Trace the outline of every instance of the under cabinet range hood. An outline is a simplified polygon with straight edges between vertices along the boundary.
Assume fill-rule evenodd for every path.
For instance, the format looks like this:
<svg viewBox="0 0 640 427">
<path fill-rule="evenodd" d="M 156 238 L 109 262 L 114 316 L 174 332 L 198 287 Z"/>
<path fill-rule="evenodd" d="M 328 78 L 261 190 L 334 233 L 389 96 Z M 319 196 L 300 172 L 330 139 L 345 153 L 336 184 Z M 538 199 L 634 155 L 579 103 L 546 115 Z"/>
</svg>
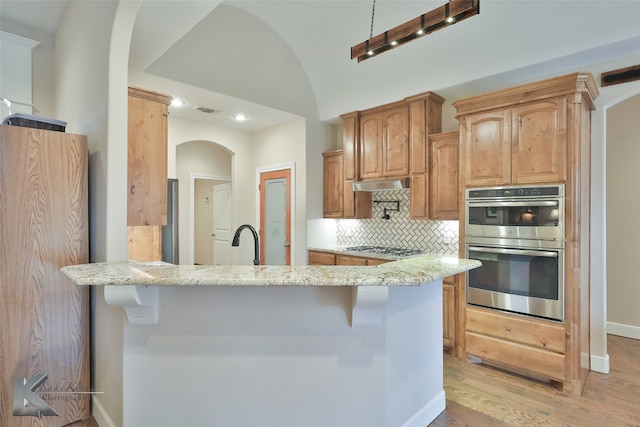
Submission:
<svg viewBox="0 0 640 427">
<path fill-rule="evenodd" d="M 398 178 L 396 179 L 382 179 L 378 180 L 356 181 L 352 183 L 353 191 L 367 191 L 371 192 L 375 191 L 394 190 L 399 190 L 406 189 L 410 187 L 409 182 L 409 178 Z"/>
</svg>

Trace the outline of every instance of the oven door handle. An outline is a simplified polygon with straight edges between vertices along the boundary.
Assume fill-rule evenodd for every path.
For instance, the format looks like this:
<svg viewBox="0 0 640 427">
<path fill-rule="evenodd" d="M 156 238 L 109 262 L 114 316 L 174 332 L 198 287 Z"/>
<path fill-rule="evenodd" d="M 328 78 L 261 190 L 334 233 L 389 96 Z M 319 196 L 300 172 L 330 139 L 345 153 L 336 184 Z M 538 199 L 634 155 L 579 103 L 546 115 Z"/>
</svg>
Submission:
<svg viewBox="0 0 640 427">
<path fill-rule="evenodd" d="M 490 201 L 482 202 L 468 202 L 469 206 L 472 207 L 528 207 L 532 206 L 553 207 L 559 207 L 559 201 L 510 201 L 494 202 Z"/>
<path fill-rule="evenodd" d="M 558 258 L 558 252 L 549 251 L 527 250 L 515 249 L 493 248 L 473 246 L 469 246 L 468 251 L 484 252 L 502 254 L 538 256 L 552 258 Z"/>
</svg>

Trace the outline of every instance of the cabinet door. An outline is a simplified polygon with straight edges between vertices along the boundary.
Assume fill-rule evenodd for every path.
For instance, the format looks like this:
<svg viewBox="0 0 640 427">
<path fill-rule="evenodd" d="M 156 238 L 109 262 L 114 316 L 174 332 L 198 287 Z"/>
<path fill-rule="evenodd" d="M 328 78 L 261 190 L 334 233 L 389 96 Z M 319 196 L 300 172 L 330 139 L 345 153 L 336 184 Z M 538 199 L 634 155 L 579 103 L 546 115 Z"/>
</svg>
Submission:
<svg viewBox="0 0 640 427">
<path fill-rule="evenodd" d="M 411 152 L 410 165 L 410 170 L 412 174 L 420 174 L 427 173 L 428 141 L 428 132 L 426 120 L 426 103 L 424 99 L 410 103 L 409 108 L 410 152 Z"/>
<path fill-rule="evenodd" d="M 430 172 L 430 201 L 429 205 L 430 209 L 430 219 L 439 220 L 459 220 L 459 176 L 458 172 L 459 164 L 459 132 L 451 132 L 449 133 L 434 135 L 430 138 L 430 157 L 431 161 Z"/>
<path fill-rule="evenodd" d="M 344 180 L 356 180 L 359 178 L 357 169 L 358 159 L 357 140 L 358 128 L 357 113 L 350 113 L 350 114 L 342 116 L 343 120 L 343 139 L 344 161 Z"/>
<path fill-rule="evenodd" d="M 309 265 L 335 265 L 336 255 L 332 253 L 327 252 L 317 251 L 310 250 L 308 254 L 309 260 Z"/>
<path fill-rule="evenodd" d="M 566 159 L 567 153 L 566 120 L 566 99 L 563 97 L 543 102 L 539 102 L 513 108 L 511 113 L 512 141 L 512 183 L 522 183 L 560 182 L 566 180 Z"/>
<path fill-rule="evenodd" d="M 428 219 L 429 211 L 428 207 L 429 201 L 429 197 L 428 193 L 429 189 L 428 180 L 429 177 L 427 173 L 423 173 L 419 174 L 415 174 L 411 176 L 410 191 L 410 219 Z"/>
<path fill-rule="evenodd" d="M 384 259 L 376 258 L 368 258 L 367 260 L 367 264 L 368 266 L 372 266 L 384 264 L 392 261 Z"/>
<path fill-rule="evenodd" d="M 511 183 L 511 167 L 510 114 L 508 109 L 488 112 L 471 114 L 463 118 L 462 127 L 462 152 L 465 166 L 463 170 L 464 175 L 463 182 L 468 186 L 494 185 L 507 184 Z"/>
<path fill-rule="evenodd" d="M 364 179 L 371 178 L 378 178 L 382 176 L 382 117 L 381 113 L 363 114 L 360 121 L 360 178 Z"/>
<path fill-rule="evenodd" d="M 336 265 L 340 265 L 361 266 L 367 266 L 367 258 L 363 257 L 352 256 L 346 255 L 336 255 Z"/>
<path fill-rule="evenodd" d="M 127 222 L 129 226 L 166 225 L 167 215 L 167 129 L 168 101 L 160 102 L 148 99 L 143 91 L 130 89 L 129 93 L 128 110 L 128 211 Z M 149 95 L 155 96 L 154 92 Z"/>
<path fill-rule="evenodd" d="M 382 139 L 383 153 L 383 171 L 382 175 L 385 177 L 405 177 L 409 175 L 409 120 L 408 122 L 409 113 L 408 106 L 404 106 L 383 112 L 383 135 Z"/>
<path fill-rule="evenodd" d="M 343 175 L 343 152 L 341 150 L 331 152 L 323 153 L 323 215 L 327 218 L 340 218 L 343 214 L 343 188 L 344 184 Z"/>
<path fill-rule="evenodd" d="M 349 180 L 344 181 L 343 198 L 343 214 L 342 218 L 361 219 L 371 218 L 372 196 L 372 192 L 354 192 L 352 186 L 353 181 Z"/>
<path fill-rule="evenodd" d="M 443 282 L 443 346 L 447 348 L 453 348 L 455 344 L 455 282 Z"/>
</svg>

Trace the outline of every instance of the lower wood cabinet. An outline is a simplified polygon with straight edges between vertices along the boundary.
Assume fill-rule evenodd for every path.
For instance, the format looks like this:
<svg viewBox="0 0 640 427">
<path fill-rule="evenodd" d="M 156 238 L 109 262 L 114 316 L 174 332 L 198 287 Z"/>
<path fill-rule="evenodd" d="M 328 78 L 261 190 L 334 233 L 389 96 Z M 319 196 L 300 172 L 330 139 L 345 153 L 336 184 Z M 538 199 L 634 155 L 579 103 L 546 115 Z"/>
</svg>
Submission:
<svg viewBox="0 0 640 427">
<path fill-rule="evenodd" d="M 308 255 L 309 265 L 336 265 L 336 255 L 332 253 L 317 251 L 309 250 Z"/>
<path fill-rule="evenodd" d="M 541 376 L 554 380 L 561 381 L 565 380 L 565 355 L 566 337 L 564 325 L 549 321 L 505 313 L 494 310 L 472 307 L 466 307 L 466 326 L 465 337 L 466 353 L 497 364 L 522 372 Z"/>
<path fill-rule="evenodd" d="M 309 250 L 308 255 L 309 261 L 309 265 L 340 265 L 363 266 L 373 266 L 391 262 L 391 260 L 383 259 L 340 254 L 336 254 L 329 252 L 313 250 Z"/>
<path fill-rule="evenodd" d="M 456 311 L 456 291 L 455 286 L 456 280 L 456 276 L 448 277 L 443 280 L 443 289 L 442 293 L 443 299 L 443 346 L 448 349 L 452 349 L 456 346 L 456 341 L 455 337 L 456 333 L 455 321 Z"/>
</svg>

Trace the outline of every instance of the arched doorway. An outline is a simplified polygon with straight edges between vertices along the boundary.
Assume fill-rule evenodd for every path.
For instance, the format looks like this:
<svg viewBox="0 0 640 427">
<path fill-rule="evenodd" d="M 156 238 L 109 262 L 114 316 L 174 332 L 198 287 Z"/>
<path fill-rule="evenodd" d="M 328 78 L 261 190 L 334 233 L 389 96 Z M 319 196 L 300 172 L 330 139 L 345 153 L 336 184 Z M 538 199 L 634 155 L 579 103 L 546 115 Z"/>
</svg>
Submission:
<svg viewBox="0 0 640 427">
<path fill-rule="evenodd" d="M 232 153 L 224 147 L 214 142 L 201 140 L 185 142 L 176 146 L 176 173 L 179 183 L 179 209 L 180 215 L 179 224 L 180 264 L 214 264 L 215 250 L 215 233 L 213 229 L 216 219 L 216 208 L 214 190 L 214 185 L 225 184 L 232 185 Z M 233 192 L 229 191 L 227 200 L 229 209 L 227 213 L 231 215 L 231 200 Z"/>
</svg>

